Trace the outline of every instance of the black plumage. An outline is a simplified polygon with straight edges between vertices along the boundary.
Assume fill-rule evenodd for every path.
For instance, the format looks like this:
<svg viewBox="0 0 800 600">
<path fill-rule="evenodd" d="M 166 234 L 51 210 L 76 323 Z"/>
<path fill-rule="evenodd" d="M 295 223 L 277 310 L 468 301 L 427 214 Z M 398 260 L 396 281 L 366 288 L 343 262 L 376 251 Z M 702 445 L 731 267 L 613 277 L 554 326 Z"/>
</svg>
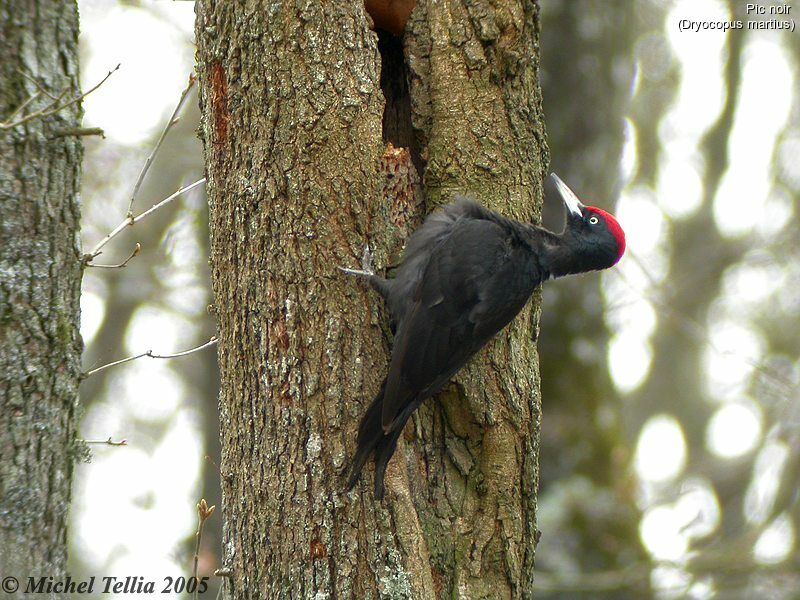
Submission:
<svg viewBox="0 0 800 600">
<path fill-rule="evenodd" d="M 351 273 L 365 275 L 387 302 L 395 335 L 391 360 L 386 378 L 363 418 L 359 427 L 357 451 L 353 460 L 347 487 L 352 488 L 371 453 L 375 458 L 375 496 L 382 498 L 384 473 L 405 423 L 422 401 L 439 391 L 466 362 L 519 313 L 537 285 L 552 277 L 610 267 L 618 261 L 625 249 L 624 235 L 614 217 L 599 209 L 583 206 L 565 184 L 553 174 L 557 187 L 568 209 L 566 226 L 563 234 L 555 234 L 540 227 L 508 219 L 463 196 L 430 216 L 408 241 L 404 257 L 393 279 L 385 279 L 369 272 L 344 270 Z"/>
</svg>

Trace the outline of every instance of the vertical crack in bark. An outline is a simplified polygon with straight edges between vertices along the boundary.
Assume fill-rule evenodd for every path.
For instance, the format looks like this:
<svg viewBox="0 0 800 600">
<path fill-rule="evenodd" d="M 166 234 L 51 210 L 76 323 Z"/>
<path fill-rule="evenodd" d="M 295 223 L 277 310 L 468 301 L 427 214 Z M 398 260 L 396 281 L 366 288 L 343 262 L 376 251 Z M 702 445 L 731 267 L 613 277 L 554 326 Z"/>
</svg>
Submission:
<svg viewBox="0 0 800 600">
<path fill-rule="evenodd" d="M 395 147 L 406 148 L 411 154 L 411 158 L 418 175 L 424 176 L 424 161 L 421 156 L 417 135 L 413 127 L 411 100 L 408 81 L 409 75 L 402 38 L 396 36 L 382 30 L 378 30 L 378 47 L 381 59 L 381 69 L 380 82 L 385 101 L 382 128 L 383 141 Z"/>
</svg>

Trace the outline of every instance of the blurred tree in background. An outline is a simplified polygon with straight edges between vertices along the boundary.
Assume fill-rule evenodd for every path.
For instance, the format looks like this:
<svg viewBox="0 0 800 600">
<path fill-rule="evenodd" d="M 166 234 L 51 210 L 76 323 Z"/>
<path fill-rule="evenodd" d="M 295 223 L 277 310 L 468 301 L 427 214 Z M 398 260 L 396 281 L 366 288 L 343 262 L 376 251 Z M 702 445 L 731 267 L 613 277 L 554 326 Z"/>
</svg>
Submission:
<svg viewBox="0 0 800 600">
<path fill-rule="evenodd" d="M 543 533 L 537 557 L 537 568 L 545 572 L 536 578 L 540 596 L 573 597 L 577 591 L 565 579 L 569 574 L 618 569 L 645 557 L 638 541 L 639 512 L 634 502 L 635 480 L 627 468 L 632 452 L 622 430 L 622 403 L 605 366 L 609 333 L 604 320 L 604 301 L 597 276 L 566 278 L 544 288 L 542 322 L 540 339 L 544 421 L 542 429 L 540 529 Z M 542 85 L 552 159 L 551 170 L 565 177 L 584 201 L 612 210 L 620 189 L 625 117 L 630 105 L 634 42 L 642 25 L 625 2 L 543 2 L 543 8 L 542 41 Z M 557 232 L 563 225 L 562 207 L 556 201 L 545 204 L 544 222 Z M 620 599 L 622 591 L 613 588 L 606 597 Z M 592 597 L 599 597 L 599 590 L 592 590 Z M 640 597 L 641 588 L 630 597 Z M 558 573 L 553 581 L 548 574 Z"/>
<path fill-rule="evenodd" d="M 798 290 L 795 266 L 797 227 L 791 216 L 798 189 L 797 96 L 785 82 L 797 81 L 797 37 L 737 30 L 716 35 L 693 53 L 687 33 L 676 33 L 679 18 L 746 19 L 740 3 L 636 3 L 543 2 L 543 87 L 554 170 L 563 172 L 586 198 L 610 206 L 617 191 L 626 186 L 617 210 L 633 243 L 619 270 L 603 276 L 603 285 L 579 281 L 545 290 L 541 343 L 544 415 L 542 461 L 542 540 L 537 581 L 545 597 L 643 597 L 651 586 L 662 597 L 795 598 L 798 568 L 795 540 L 797 472 Z M 756 154 L 747 156 L 760 131 L 773 129 Z M 758 98 L 760 85 L 784 93 Z M 639 244 L 636 226 L 648 232 L 649 243 Z M 622 359 L 609 342 L 608 331 L 614 333 Z M 747 173 L 741 185 L 734 184 L 737 173 Z M 623 119 L 628 140 L 622 151 Z M 730 226 L 731 213 L 744 215 Z M 748 181 L 765 179 L 761 187 Z"/>
</svg>

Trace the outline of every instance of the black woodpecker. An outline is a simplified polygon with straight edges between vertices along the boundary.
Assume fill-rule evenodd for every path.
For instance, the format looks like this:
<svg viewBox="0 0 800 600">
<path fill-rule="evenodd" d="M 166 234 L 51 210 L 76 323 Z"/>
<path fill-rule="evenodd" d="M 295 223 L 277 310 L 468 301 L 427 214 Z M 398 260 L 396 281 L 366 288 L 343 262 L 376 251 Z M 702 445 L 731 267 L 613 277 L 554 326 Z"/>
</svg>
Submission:
<svg viewBox="0 0 800 600">
<path fill-rule="evenodd" d="M 388 305 L 395 339 L 388 374 L 361 421 L 347 488 L 354 486 L 367 459 L 374 453 L 375 467 L 374 494 L 379 499 L 383 497 L 385 471 L 406 422 L 420 403 L 440 390 L 465 364 L 476 353 L 520 312 L 536 286 L 550 278 L 608 268 L 617 263 L 625 251 L 625 234 L 614 217 L 601 209 L 584 205 L 561 179 L 551 174 L 557 189 L 567 208 L 566 225 L 561 234 L 506 218 L 465 197 L 457 197 L 453 203 L 430 215 L 408 241 L 404 256 L 393 279 L 384 279 L 367 270 L 341 269 L 348 273 L 367 277 L 369 282 L 384 298 Z"/>
</svg>

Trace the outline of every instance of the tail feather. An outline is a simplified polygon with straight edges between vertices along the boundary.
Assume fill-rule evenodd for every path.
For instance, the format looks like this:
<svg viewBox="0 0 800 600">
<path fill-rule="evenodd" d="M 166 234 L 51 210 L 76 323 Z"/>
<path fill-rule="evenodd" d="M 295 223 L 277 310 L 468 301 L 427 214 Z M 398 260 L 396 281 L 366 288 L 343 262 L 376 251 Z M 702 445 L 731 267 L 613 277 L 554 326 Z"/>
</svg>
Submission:
<svg viewBox="0 0 800 600">
<path fill-rule="evenodd" d="M 385 380 L 378 393 L 371 403 L 363 417 L 360 424 L 357 439 L 357 449 L 351 465 L 349 477 L 346 486 L 348 490 L 352 489 L 357 481 L 366 462 L 373 451 L 380 443 L 384 435 L 381 422 L 382 414 L 382 408 L 385 385 Z"/>
<path fill-rule="evenodd" d="M 375 449 L 375 473 L 374 492 L 376 499 L 382 499 L 384 494 L 384 477 L 387 466 L 396 449 L 397 443 L 407 421 L 419 404 L 416 402 L 412 402 L 396 417 L 389 432 L 385 434 Z"/>
<path fill-rule="evenodd" d="M 346 486 L 348 490 L 352 489 L 358 480 L 362 470 L 370 456 L 374 453 L 375 463 L 375 473 L 374 492 L 376 499 L 382 499 L 384 494 L 384 476 L 388 463 L 395 451 L 399 437 L 409 417 L 418 406 L 419 402 L 412 402 L 403 409 L 393 422 L 391 431 L 385 432 L 382 426 L 382 413 L 385 385 L 385 380 L 380 390 L 368 408 L 360 423 L 357 441 L 357 449 L 351 465 L 350 472 Z"/>
</svg>

